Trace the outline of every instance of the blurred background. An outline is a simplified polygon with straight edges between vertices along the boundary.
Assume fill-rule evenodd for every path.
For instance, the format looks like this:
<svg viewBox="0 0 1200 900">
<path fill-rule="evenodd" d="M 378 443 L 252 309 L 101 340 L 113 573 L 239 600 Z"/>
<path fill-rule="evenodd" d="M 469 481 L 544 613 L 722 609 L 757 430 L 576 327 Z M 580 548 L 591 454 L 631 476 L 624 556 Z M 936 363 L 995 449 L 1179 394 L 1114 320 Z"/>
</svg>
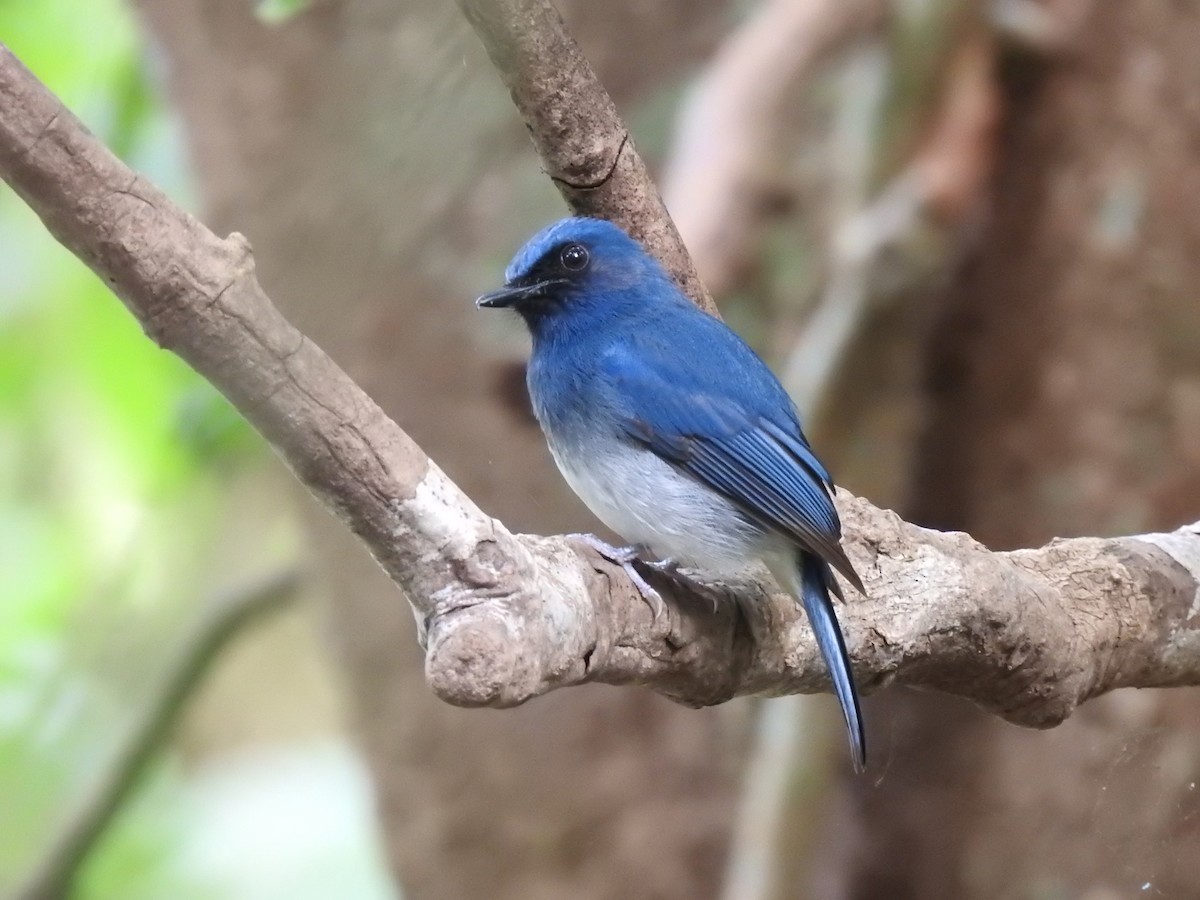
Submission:
<svg viewBox="0 0 1200 900">
<path fill-rule="evenodd" d="M 746 699 L 696 712 L 635 689 L 562 690 L 516 711 L 463 711 L 440 704 L 426 689 L 409 606 L 344 529 L 299 491 L 255 435 L 204 382 L 146 339 L 122 307 L 0 186 L 0 896 L 28 898 L 728 898 L 1060 898 L 1195 897 L 1200 879 L 1200 706 L 1193 691 L 1125 691 L 1091 702 L 1053 732 L 1021 731 L 951 698 L 887 688 L 866 701 L 873 757 L 867 777 L 851 777 L 831 698 Z M 772 362 L 808 415 L 810 436 L 844 486 L 925 525 L 966 530 L 997 550 L 1068 536 L 1170 529 L 1200 516 L 1200 5 L 1146 0 L 1107 5 L 1086 0 L 563 0 L 565 20 L 620 107 L 724 316 Z M 472 312 L 471 297 L 497 283 L 508 257 L 530 232 L 564 211 L 496 74 L 453 4 L 424 0 L 0 0 L 0 38 L 116 152 L 218 231 L 246 233 L 272 299 L 361 383 L 481 506 L 517 530 L 552 532 L 596 527 L 555 473 L 524 398 L 521 326 Z"/>
</svg>

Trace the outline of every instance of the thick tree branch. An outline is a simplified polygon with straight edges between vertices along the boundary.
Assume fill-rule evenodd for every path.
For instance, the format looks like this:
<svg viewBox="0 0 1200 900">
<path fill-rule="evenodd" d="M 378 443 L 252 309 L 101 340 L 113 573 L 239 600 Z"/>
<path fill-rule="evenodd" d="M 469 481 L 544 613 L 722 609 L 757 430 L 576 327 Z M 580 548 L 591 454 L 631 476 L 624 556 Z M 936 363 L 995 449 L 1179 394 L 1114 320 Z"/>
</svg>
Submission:
<svg viewBox="0 0 1200 900">
<path fill-rule="evenodd" d="M 809 692 L 826 688 L 825 674 L 810 633 L 791 598 L 767 594 L 755 584 L 738 587 L 762 640 L 755 642 L 735 602 L 712 606 L 710 594 L 664 587 L 670 615 L 658 623 L 619 569 L 561 538 L 514 535 L 479 510 L 334 362 L 284 320 L 260 289 L 243 238 L 219 239 L 111 155 L 5 48 L 0 47 L 0 175 L 36 210 L 52 233 L 111 286 L 155 341 L 180 355 L 217 386 L 262 433 L 306 486 L 359 536 L 411 601 L 428 642 L 427 678 L 442 698 L 461 705 L 509 706 L 562 686 L 585 682 L 642 683 L 687 705 L 714 704 L 739 694 Z M 966 535 L 929 532 L 844 494 L 839 497 L 851 554 L 871 597 L 851 601 L 843 615 L 860 683 L 869 687 L 894 681 L 958 693 L 1018 724 L 1045 726 L 1061 721 L 1084 699 L 1120 687 L 1200 683 L 1200 538 L 1194 525 L 1169 535 L 1060 541 L 1038 550 L 993 554 Z"/>
<path fill-rule="evenodd" d="M 718 312 L 700 278 L 616 107 L 569 33 L 550 0 L 456 0 L 477 33 L 510 92 L 546 170 L 575 214 L 613 220 L 641 242 L 662 262 L 695 303 L 713 315 Z"/>
</svg>

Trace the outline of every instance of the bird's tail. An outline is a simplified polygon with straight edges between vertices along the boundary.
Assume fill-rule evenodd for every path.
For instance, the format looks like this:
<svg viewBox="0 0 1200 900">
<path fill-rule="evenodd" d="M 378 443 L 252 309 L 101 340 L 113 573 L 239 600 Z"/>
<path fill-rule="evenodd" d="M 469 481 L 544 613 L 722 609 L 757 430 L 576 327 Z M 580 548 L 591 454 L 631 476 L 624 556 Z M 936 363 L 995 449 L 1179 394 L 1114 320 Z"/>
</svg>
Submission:
<svg viewBox="0 0 1200 900">
<path fill-rule="evenodd" d="M 813 629 L 818 646 L 829 672 L 835 693 L 840 704 L 848 733 L 854 767 L 857 772 L 864 771 L 866 757 L 865 734 L 860 705 L 848 654 L 839 623 L 836 617 L 830 592 L 833 577 L 829 565 L 817 556 L 803 552 L 797 552 L 794 565 L 796 574 L 787 583 L 799 597 Z"/>
</svg>

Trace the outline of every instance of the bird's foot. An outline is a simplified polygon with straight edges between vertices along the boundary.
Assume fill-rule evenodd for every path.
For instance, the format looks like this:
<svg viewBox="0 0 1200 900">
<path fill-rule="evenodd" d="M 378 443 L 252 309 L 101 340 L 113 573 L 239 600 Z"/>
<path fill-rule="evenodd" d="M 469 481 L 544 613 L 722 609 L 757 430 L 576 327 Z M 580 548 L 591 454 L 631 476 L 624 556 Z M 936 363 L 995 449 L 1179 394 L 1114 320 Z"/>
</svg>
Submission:
<svg viewBox="0 0 1200 900">
<path fill-rule="evenodd" d="M 620 565 L 651 610 L 654 623 L 667 616 L 666 606 L 660 594 L 644 578 L 637 570 L 633 564 L 639 560 L 639 548 L 635 545 L 616 547 L 589 533 L 572 533 L 564 536 L 585 544 L 609 561 Z M 661 564 L 645 563 L 651 567 L 660 568 Z"/>
<path fill-rule="evenodd" d="M 708 584 L 699 580 L 689 573 L 677 560 L 669 558 L 658 561 L 643 561 L 643 564 L 660 572 L 693 593 L 703 596 L 711 601 L 714 614 L 719 610 L 720 602 L 727 596 L 721 591 L 713 588 Z"/>
<path fill-rule="evenodd" d="M 643 564 L 660 572 L 669 577 L 676 578 L 683 578 L 680 565 L 674 558 L 668 558 L 656 561 L 647 561 L 643 560 Z"/>
</svg>

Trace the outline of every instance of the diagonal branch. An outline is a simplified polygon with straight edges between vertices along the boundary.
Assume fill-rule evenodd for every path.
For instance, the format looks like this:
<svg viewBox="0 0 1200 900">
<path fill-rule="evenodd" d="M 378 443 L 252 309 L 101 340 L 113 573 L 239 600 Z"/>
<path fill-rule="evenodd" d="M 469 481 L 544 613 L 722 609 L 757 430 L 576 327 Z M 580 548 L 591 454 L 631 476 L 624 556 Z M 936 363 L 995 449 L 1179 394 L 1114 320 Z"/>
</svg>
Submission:
<svg viewBox="0 0 1200 900">
<path fill-rule="evenodd" d="M 545 169 L 575 214 L 608 219 L 619 224 L 657 257 L 696 304 L 715 316 L 717 309 L 701 281 L 651 177 L 611 99 L 564 25 L 551 0 L 456 0 L 480 38 L 523 117 Z"/>
<path fill-rule="evenodd" d="M 109 284 L 156 342 L 181 356 L 231 400 L 319 500 L 359 536 L 412 603 L 428 645 L 427 678 L 440 697 L 460 705 L 512 706 L 556 688 L 585 682 L 642 683 L 687 705 L 715 704 L 738 694 L 812 692 L 828 687 L 814 642 L 793 602 L 754 585 L 738 586 L 739 596 L 761 621 L 756 642 L 734 602 L 712 606 L 709 594 L 663 586 L 670 614 L 658 624 L 620 569 L 562 538 L 514 535 L 475 506 L 332 360 L 280 316 L 257 283 L 247 242 L 237 235 L 221 240 L 116 159 L 7 49 L 0 46 L 0 175 L 35 210 L 52 233 Z M 1037 550 L 993 554 L 964 534 L 929 532 L 843 493 L 839 498 L 851 556 L 871 596 L 851 602 L 843 615 L 861 684 L 871 687 L 894 681 L 958 693 L 1018 724 L 1055 725 L 1085 699 L 1115 688 L 1200 684 L 1200 525 L 1166 535 L 1060 541 Z"/>
</svg>

